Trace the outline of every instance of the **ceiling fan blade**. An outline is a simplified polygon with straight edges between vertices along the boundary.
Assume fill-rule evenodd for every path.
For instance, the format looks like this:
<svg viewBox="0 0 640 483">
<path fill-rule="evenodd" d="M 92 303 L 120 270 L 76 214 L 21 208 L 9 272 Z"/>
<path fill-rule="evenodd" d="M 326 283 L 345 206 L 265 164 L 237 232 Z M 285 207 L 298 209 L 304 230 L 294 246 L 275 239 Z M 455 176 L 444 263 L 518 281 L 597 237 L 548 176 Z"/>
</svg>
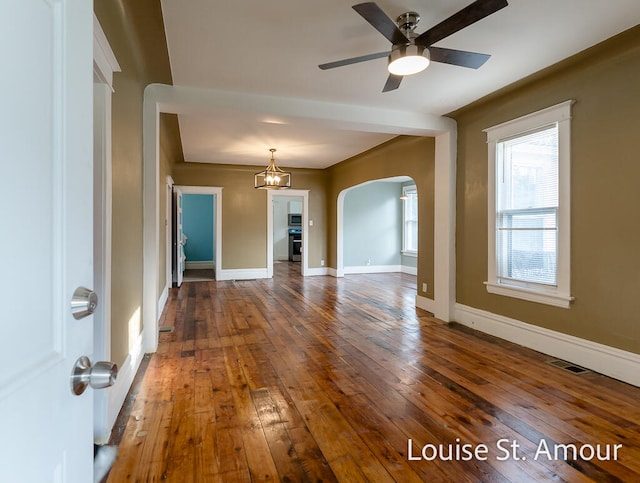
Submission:
<svg viewBox="0 0 640 483">
<path fill-rule="evenodd" d="M 405 44 L 408 40 L 401 30 L 397 26 L 380 8 L 375 2 L 367 2 L 355 5 L 352 8 L 383 35 L 394 45 L 399 44 Z"/>
<path fill-rule="evenodd" d="M 376 53 L 360 56 L 322 64 L 318 66 L 320 69 L 325 70 L 334 68 L 353 64 L 363 62 L 380 58 L 387 57 L 391 54 L 391 51 L 382 52 Z"/>
<path fill-rule="evenodd" d="M 415 40 L 416 44 L 428 47 L 462 29 L 492 14 L 508 5 L 507 0 L 477 0 L 435 26 L 418 36 Z"/>
<path fill-rule="evenodd" d="M 389 75 L 382 91 L 382 92 L 386 92 L 397 89 L 400 85 L 401 82 L 403 78 L 403 76 L 396 75 L 392 74 L 389 74 Z"/>
<path fill-rule="evenodd" d="M 436 47 L 428 47 L 431 61 L 443 63 L 470 68 L 477 69 L 483 65 L 490 57 L 490 55 L 486 54 L 465 51 Z"/>
</svg>

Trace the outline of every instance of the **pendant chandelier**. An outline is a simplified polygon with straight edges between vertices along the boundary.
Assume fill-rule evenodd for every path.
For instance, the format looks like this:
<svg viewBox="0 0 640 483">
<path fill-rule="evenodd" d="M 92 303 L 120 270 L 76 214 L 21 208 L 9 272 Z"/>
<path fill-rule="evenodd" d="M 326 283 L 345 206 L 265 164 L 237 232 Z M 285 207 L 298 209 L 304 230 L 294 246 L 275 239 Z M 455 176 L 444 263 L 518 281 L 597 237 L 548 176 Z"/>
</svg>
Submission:
<svg viewBox="0 0 640 483">
<path fill-rule="evenodd" d="M 270 148 L 271 158 L 265 170 L 254 174 L 254 188 L 259 189 L 268 189 L 272 190 L 287 189 L 291 187 L 291 172 L 286 172 L 277 167 L 275 163 L 274 154 L 276 150 L 275 148 Z"/>
</svg>

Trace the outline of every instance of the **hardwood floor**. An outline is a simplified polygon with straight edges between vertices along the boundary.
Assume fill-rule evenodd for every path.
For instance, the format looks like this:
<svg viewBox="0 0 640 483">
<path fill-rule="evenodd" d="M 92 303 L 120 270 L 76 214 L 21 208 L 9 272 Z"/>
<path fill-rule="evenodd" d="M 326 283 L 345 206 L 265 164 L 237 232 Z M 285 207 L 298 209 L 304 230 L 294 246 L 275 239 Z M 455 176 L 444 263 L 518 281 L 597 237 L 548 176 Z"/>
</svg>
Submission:
<svg viewBox="0 0 640 483">
<path fill-rule="evenodd" d="M 416 278 L 402 274 L 351 275 L 341 279 L 329 277 L 300 277 L 298 265 L 276 264 L 273 280 L 190 282 L 172 292 L 159 325 L 175 327 L 173 333 L 161 333 L 158 353 L 146 357 L 144 376 L 133 388 L 113 436 L 120 441 L 118 458 L 109 476 L 108 482 L 311 481 L 456 481 L 570 481 L 640 481 L 640 389 L 593 373 L 573 374 L 547 363 L 553 358 L 454 324 L 445 324 L 414 306 Z"/>
</svg>

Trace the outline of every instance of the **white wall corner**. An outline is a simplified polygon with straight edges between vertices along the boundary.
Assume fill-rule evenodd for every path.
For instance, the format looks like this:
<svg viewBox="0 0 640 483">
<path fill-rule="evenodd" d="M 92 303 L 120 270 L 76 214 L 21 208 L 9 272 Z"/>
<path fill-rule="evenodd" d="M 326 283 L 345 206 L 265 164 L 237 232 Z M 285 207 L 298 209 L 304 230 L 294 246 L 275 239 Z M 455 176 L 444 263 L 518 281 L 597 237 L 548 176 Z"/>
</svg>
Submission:
<svg viewBox="0 0 640 483">
<path fill-rule="evenodd" d="M 148 353 L 157 351 L 158 339 L 157 309 L 159 297 L 158 290 L 159 223 L 159 208 L 158 204 L 159 188 L 159 108 L 158 89 L 156 85 L 152 84 L 145 88 L 143 102 L 143 217 L 145 221 L 143 228 L 143 309 L 142 313 L 143 327 L 143 352 Z"/>
<path fill-rule="evenodd" d="M 433 312 L 436 318 L 447 322 L 452 320 L 455 309 L 455 275 L 456 271 L 455 254 L 456 204 L 456 170 L 457 148 L 457 126 L 452 119 L 450 130 L 436 136 L 435 141 L 434 239 L 434 308 Z"/>
</svg>

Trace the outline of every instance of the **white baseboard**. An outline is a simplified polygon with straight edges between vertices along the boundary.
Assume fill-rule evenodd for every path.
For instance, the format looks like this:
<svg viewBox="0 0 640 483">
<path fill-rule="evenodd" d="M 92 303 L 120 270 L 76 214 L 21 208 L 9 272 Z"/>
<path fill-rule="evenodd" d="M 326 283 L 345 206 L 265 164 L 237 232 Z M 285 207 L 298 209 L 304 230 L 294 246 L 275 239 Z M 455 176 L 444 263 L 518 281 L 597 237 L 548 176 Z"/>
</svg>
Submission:
<svg viewBox="0 0 640 483">
<path fill-rule="evenodd" d="M 162 292 L 158 301 L 157 310 L 157 316 L 158 320 L 159 320 L 162 314 L 164 308 L 168 299 L 169 293 L 169 289 L 166 285 Z"/>
<path fill-rule="evenodd" d="M 257 279 L 268 278 L 268 272 L 267 268 L 255 268 L 253 269 L 223 269 L 219 271 L 220 273 L 219 281 L 228 280 L 242 280 Z"/>
<path fill-rule="evenodd" d="M 335 268 L 329 267 L 326 268 L 327 272 L 327 275 L 332 276 L 337 278 L 342 277 L 344 277 L 344 273 L 343 271 L 339 271 Z"/>
<path fill-rule="evenodd" d="M 320 276 L 329 275 L 330 273 L 329 274 L 330 269 L 327 267 L 317 267 L 313 268 L 308 268 L 305 273 L 305 276 Z"/>
<path fill-rule="evenodd" d="M 371 265 L 367 266 L 344 266 L 344 274 L 351 274 L 374 273 L 384 273 L 401 272 L 402 270 L 401 265 L 378 265 L 376 266 Z"/>
<path fill-rule="evenodd" d="M 131 386 L 144 355 L 142 348 L 142 344 L 143 338 L 141 333 L 138 337 L 131 352 L 130 352 L 122 365 L 118 367 L 118 372 L 115 385 L 105 390 L 108 391 L 107 400 L 107 422 L 110 433 L 113 427 Z"/>
<path fill-rule="evenodd" d="M 215 261 L 188 261 L 188 259 L 185 263 L 185 269 L 215 269 Z"/>
<path fill-rule="evenodd" d="M 345 266 L 343 274 L 351 274 L 374 273 L 404 273 L 412 275 L 417 275 L 417 268 L 408 266 L 400 265 L 380 265 L 376 266 Z"/>
<path fill-rule="evenodd" d="M 578 365 L 636 386 L 640 386 L 640 355 L 540 327 L 496 314 L 460 304 L 456 304 L 454 320 L 464 325 L 501 338 Z"/>
<path fill-rule="evenodd" d="M 429 299 L 429 298 L 418 295 L 416 295 L 416 300 L 415 305 L 419 308 L 425 310 L 429 312 L 434 313 L 435 305 L 435 303 L 433 299 Z"/>
<path fill-rule="evenodd" d="M 417 275 L 417 267 L 414 267 L 402 265 L 401 268 L 401 272 L 406 274 L 413 275 Z"/>
</svg>

